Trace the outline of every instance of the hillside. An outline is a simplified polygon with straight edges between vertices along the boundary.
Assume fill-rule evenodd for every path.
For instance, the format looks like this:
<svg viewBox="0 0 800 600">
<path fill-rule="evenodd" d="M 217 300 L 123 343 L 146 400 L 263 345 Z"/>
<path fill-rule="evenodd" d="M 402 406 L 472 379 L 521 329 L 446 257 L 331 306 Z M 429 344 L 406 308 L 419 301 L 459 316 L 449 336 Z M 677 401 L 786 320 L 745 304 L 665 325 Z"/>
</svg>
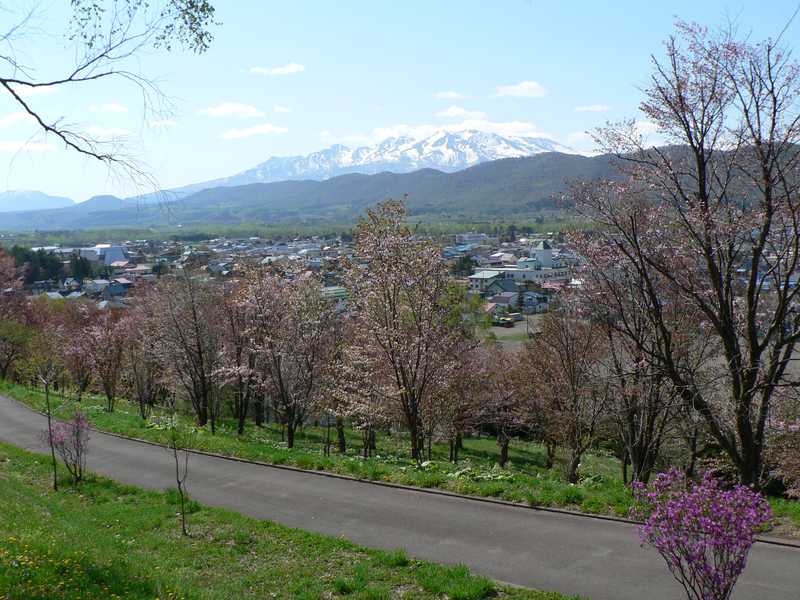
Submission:
<svg viewBox="0 0 800 600">
<path fill-rule="evenodd" d="M 171 224 L 226 224 L 301 221 L 351 221 L 366 207 L 388 198 L 406 198 L 410 214 L 438 220 L 526 217 L 557 207 L 559 195 L 566 190 L 569 182 L 613 176 L 614 171 L 608 156 L 590 157 L 557 153 L 543 153 L 531 157 L 503 159 L 484 163 L 453 173 L 424 169 L 409 173 L 348 174 L 321 181 L 288 181 L 206 189 L 177 201 L 148 205 L 132 200 L 121 200 L 110 196 L 98 197 L 70 208 L 4 214 L 0 229 L 8 231 L 81 229 L 111 227 L 140 227 Z"/>
<path fill-rule="evenodd" d="M 11 190 L 0 193 L 0 213 L 19 211 L 45 210 L 50 209 L 70 207 L 74 205 L 74 201 L 66 197 L 52 196 L 39 191 L 27 190 Z"/>
</svg>

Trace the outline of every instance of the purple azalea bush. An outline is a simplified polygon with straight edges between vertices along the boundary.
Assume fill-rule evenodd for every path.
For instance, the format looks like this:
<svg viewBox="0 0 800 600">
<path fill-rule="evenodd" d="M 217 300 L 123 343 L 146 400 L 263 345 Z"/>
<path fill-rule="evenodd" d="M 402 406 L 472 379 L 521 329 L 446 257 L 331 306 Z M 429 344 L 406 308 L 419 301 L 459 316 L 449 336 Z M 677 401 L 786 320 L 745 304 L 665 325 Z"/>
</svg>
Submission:
<svg viewBox="0 0 800 600">
<path fill-rule="evenodd" d="M 83 478 L 85 468 L 90 426 L 88 420 L 81 412 L 76 410 L 71 420 L 64 422 L 57 421 L 53 423 L 49 435 L 55 451 L 63 461 L 74 483 L 79 483 Z M 46 430 L 44 435 L 47 440 L 48 433 Z"/>
<path fill-rule="evenodd" d="M 675 469 L 658 475 L 649 487 L 641 483 L 634 483 L 633 489 L 637 504 L 631 515 L 644 521 L 640 533 L 642 544 L 649 544 L 658 550 L 674 577 L 684 588 L 689 600 L 729 600 L 738 577 L 744 570 L 748 554 L 755 541 L 756 533 L 772 519 L 770 506 L 760 494 L 743 485 L 727 489 L 710 472 L 706 472 L 699 482 L 688 481 L 683 472 Z"/>
</svg>

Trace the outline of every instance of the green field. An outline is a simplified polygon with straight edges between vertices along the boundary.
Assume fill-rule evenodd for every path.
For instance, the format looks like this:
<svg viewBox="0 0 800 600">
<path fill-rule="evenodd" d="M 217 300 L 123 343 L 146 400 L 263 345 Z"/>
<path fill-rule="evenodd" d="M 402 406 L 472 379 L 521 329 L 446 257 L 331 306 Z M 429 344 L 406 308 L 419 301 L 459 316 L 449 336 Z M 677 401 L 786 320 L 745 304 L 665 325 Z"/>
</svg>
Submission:
<svg viewBox="0 0 800 600">
<path fill-rule="evenodd" d="M 376 455 L 368 460 L 361 457 L 361 432 L 347 430 L 348 450 L 347 455 L 339 455 L 333 447 L 330 457 L 324 454 L 326 431 L 322 428 L 307 427 L 297 433 L 294 449 L 288 449 L 282 439 L 280 426 L 272 424 L 259 428 L 249 424 L 243 436 L 238 436 L 233 423 L 223 421 L 215 436 L 204 428 L 193 438 L 197 449 L 220 454 L 275 464 L 338 473 L 361 479 L 383 481 L 426 488 L 438 488 L 461 494 L 490 497 L 537 506 L 568 508 L 588 513 L 627 516 L 632 503 L 631 491 L 622 483 L 619 461 L 611 455 L 598 452 L 586 454 L 581 466 L 581 481 L 573 486 L 564 480 L 564 457 L 558 457 L 556 466 L 549 470 L 545 468 L 546 456 L 544 448 L 535 443 L 516 440 L 511 443 L 509 467 L 504 470 L 497 466 L 499 451 L 494 438 L 466 438 L 459 463 L 448 463 L 448 447 L 434 443 L 432 458 L 420 466 L 410 459 L 409 442 L 405 435 L 378 434 Z M 132 437 L 160 443 L 167 443 L 167 431 L 159 426 L 158 412 L 147 423 L 140 418 L 135 406 L 120 400 L 114 413 L 106 412 L 104 398 L 88 396 L 79 406 L 96 428 Z M 777 517 L 776 532 L 795 537 L 800 527 L 800 502 L 773 499 L 773 508 Z M 41 410 L 44 406 L 44 395 L 40 391 L 0 381 L 0 392 Z M 51 396 L 57 417 L 68 417 L 74 409 L 75 402 Z M 184 415 L 185 426 L 192 427 L 192 420 Z"/>
<path fill-rule="evenodd" d="M 60 492 L 52 492 L 48 458 L 0 443 L 0 598 L 7 600 L 103 600 L 114 599 L 171 600 L 225 600 L 283 598 L 314 600 L 325 598 L 384 599 L 388 598 L 475 600 L 497 595 L 511 600 L 566 600 L 560 594 L 505 588 L 485 578 L 473 575 L 465 567 L 445 567 L 408 558 L 403 551 L 389 552 L 369 550 L 336 538 L 310 533 L 190 502 L 189 537 L 181 536 L 174 493 L 154 493 L 93 476 L 76 489 L 68 488 L 66 478 Z"/>
</svg>

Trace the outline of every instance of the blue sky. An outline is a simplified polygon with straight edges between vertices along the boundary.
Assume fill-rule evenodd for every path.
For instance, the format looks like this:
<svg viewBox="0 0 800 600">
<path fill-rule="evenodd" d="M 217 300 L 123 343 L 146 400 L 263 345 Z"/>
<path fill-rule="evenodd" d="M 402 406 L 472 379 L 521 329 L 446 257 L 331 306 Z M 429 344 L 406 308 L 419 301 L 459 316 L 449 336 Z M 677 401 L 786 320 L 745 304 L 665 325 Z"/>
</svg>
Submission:
<svg viewBox="0 0 800 600">
<path fill-rule="evenodd" d="M 215 0 L 220 25 L 211 49 L 205 54 L 151 52 L 141 58 L 138 68 L 156 78 L 171 102 L 170 112 L 156 116 L 143 114 L 141 95 L 124 83 L 79 86 L 28 99 L 49 118 L 62 117 L 99 136 L 124 136 L 127 152 L 142 161 L 163 188 L 234 174 L 275 155 L 303 154 L 337 143 L 360 146 L 397 133 L 419 134 L 443 126 L 454 128 L 472 126 L 501 133 L 546 136 L 586 152 L 592 147 L 583 132 L 610 120 L 637 116 L 640 88 L 647 83 L 650 53 L 659 53 L 676 17 L 715 26 L 731 18 L 756 39 L 777 35 L 798 5 L 796 0 L 762 2 L 690 1 L 663 2 L 515 0 L 493 1 L 313 1 Z M 17 109 L 9 99 L 0 99 L 0 189 L 36 189 L 81 200 L 100 193 L 127 195 L 137 192 L 126 179 L 35 134 L 33 126 L 14 116 Z M 40 6 L 32 34 L 16 42 L 17 54 L 42 78 L 69 66 L 73 50 L 61 34 L 67 17 L 67 0 L 45 0 Z M 800 39 L 800 16 L 785 34 L 787 40 Z"/>
</svg>

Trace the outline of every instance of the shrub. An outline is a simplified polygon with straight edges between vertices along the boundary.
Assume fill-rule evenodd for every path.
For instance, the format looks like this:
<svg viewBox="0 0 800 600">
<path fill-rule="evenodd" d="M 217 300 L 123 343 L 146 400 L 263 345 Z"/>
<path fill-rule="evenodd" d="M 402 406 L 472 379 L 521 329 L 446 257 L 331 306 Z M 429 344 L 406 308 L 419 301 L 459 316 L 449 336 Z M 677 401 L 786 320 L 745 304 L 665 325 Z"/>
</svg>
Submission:
<svg viewBox="0 0 800 600">
<path fill-rule="evenodd" d="M 755 540 L 756 533 L 772 519 L 769 505 L 761 495 L 744 486 L 727 489 L 708 471 L 698 483 L 688 482 L 682 471 L 672 470 L 657 476 L 650 488 L 640 483 L 634 485 L 634 493 L 638 504 L 632 512 L 633 516 L 645 519 L 645 523 L 640 529 L 642 543 L 650 544 L 660 552 L 672 574 L 683 587 L 689 600 L 728 600 L 739 576 L 745 568 L 747 556 Z"/>
<path fill-rule="evenodd" d="M 88 421 L 80 411 L 76 410 L 71 420 L 66 422 L 54 422 L 49 432 L 44 432 L 45 440 L 52 443 L 54 449 L 64 463 L 75 485 L 82 481 L 85 468 L 90 429 Z"/>
</svg>

